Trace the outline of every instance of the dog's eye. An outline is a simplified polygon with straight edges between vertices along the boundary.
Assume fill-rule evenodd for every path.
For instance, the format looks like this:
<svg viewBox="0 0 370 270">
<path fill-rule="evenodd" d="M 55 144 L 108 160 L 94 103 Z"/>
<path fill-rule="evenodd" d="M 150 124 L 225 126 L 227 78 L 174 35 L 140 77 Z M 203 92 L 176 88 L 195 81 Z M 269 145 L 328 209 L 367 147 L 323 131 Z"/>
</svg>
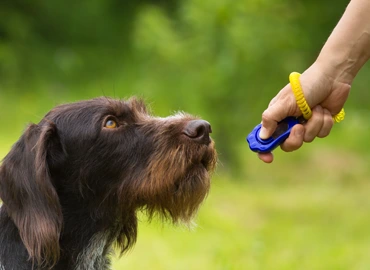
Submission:
<svg viewBox="0 0 370 270">
<path fill-rule="evenodd" d="M 104 126 L 106 128 L 113 129 L 118 127 L 118 126 L 116 121 L 109 119 L 111 120 L 107 120 Z"/>
</svg>

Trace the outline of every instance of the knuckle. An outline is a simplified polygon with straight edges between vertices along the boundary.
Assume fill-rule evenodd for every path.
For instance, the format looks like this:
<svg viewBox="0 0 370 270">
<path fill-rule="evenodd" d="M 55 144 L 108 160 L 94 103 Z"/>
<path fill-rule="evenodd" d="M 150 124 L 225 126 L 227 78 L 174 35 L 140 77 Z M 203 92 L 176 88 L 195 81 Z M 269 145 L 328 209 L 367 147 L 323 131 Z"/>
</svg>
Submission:
<svg viewBox="0 0 370 270">
<path fill-rule="evenodd" d="M 317 137 L 322 138 L 323 138 L 327 137 L 330 133 L 331 132 L 320 132 Z"/>
<path fill-rule="evenodd" d="M 280 147 L 283 151 L 287 152 L 291 152 L 294 151 L 298 149 L 303 145 L 303 142 L 304 141 L 295 139 L 296 140 L 286 140 L 283 144 L 282 143 Z"/>
<path fill-rule="evenodd" d="M 267 108 L 262 114 L 262 121 L 265 122 L 270 122 L 271 120 L 271 114 L 269 110 Z"/>
<path fill-rule="evenodd" d="M 304 142 L 310 143 L 313 142 L 316 136 L 314 135 L 307 134 L 304 138 Z"/>
<path fill-rule="evenodd" d="M 314 107 L 313 110 L 314 113 L 318 113 L 323 114 L 324 112 L 322 106 L 318 105 Z"/>
</svg>

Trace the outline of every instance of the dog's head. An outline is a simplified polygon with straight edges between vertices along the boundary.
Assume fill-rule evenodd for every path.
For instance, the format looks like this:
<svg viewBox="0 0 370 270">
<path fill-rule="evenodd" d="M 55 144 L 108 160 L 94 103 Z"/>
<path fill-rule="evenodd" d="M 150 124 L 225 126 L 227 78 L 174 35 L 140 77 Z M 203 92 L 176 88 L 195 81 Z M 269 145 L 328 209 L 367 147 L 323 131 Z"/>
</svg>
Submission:
<svg viewBox="0 0 370 270">
<path fill-rule="evenodd" d="M 153 117 L 147 111 L 143 102 L 135 99 L 125 101 L 103 98 L 90 100 L 58 106 L 49 112 L 39 124 L 31 124 L 3 161 L 0 170 L 0 197 L 4 204 L 3 206 L 18 228 L 23 242 L 32 260 L 54 264 L 58 259 L 60 250 L 59 240 L 63 225 L 63 219 L 69 207 L 68 200 L 74 198 L 81 202 L 84 210 L 88 210 L 94 220 L 103 220 L 106 225 L 120 223 L 124 225 L 116 238 L 123 251 L 136 241 L 136 219 L 135 214 L 138 209 L 146 210 L 150 217 L 156 213 L 175 222 L 182 221 L 189 222 L 208 193 L 210 182 L 210 174 L 216 165 L 216 154 L 213 141 L 209 138 L 210 126 L 207 122 L 183 113 L 165 118 Z M 132 224 L 128 228 L 125 223 Z"/>
</svg>

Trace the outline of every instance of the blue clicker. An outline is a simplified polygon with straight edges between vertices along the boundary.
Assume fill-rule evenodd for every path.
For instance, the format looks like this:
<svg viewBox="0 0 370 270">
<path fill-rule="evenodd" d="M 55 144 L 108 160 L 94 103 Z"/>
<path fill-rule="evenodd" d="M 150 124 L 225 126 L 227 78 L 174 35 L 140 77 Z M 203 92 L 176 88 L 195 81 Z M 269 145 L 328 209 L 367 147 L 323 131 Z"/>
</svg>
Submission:
<svg viewBox="0 0 370 270">
<path fill-rule="evenodd" d="M 287 117 L 279 123 L 273 135 L 269 138 L 264 140 L 259 137 L 259 133 L 261 128 L 261 124 L 257 125 L 247 137 L 246 140 L 248 141 L 250 149 L 254 152 L 263 153 L 267 153 L 271 152 L 282 143 L 283 143 L 290 133 L 293 126 L 300 123 L 299 119 L 295 117 Z"/>
</svg>

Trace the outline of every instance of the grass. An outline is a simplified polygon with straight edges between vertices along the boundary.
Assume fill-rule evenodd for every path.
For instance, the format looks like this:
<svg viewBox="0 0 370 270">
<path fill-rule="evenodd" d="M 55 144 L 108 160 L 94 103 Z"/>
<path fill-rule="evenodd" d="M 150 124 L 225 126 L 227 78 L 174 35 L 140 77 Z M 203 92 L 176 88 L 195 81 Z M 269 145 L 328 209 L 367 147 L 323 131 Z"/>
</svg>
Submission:
<svg viewBox="0 0 370 270">
<path fill-rule="evenodd" d="M 338 126 L 328 139 L 315 141 L 312 145 L 304 146 L 302 150 L 289 154 L 276 150 L 276 161 L 272 164 L 266 165 L 259 161 L 243 141 L 240 147 L 240 154 L 245 166 L 243 174 L 235 179 L 223 172 L 222 163 L 213 180 L 212 189 L 197 218 L 198 227 L 193 231 L 154 221 L 149 224 L 143 216 L 139 225 L 139 234 L 136 246 L 121 258 L 114 257 L 113 269 L 191 270 L 249 270 L 276 269 L 280 270 L 297 269 L 351 269 L 355 270 L 370 269 L 370 232 L 370 181 L 368 181 L 370 156 L 366 153 L 366 144 L 361 145 L 350 133 L 364 135 L 358 139 L 365 143 L 368 135 L 362 126 L 350 125 L 355 121 L 349 121 L 348 126 Z M 5 155 L 13 141 L 1 136 L 0 145 L 0 158 Z"/>
<path fill-rule="evenodd" d="M 182 269 L 286 269 L 369 269 L 370 235 L 368 231 L 370 223 L 370 203 L 369 198 L 370 190 L 367 184 L 349 186 L 332 183 L 306 182 L 289 185 L 233 183 L 216 178 L 210 196 L 201 210 L 198 219 L 199 226 L 194 232 L 165 225 L 140 223 L 138 242 L 134 249 L 114 264 L 114 269 L 159 269 L 163 270 Z"/>
</svg>

